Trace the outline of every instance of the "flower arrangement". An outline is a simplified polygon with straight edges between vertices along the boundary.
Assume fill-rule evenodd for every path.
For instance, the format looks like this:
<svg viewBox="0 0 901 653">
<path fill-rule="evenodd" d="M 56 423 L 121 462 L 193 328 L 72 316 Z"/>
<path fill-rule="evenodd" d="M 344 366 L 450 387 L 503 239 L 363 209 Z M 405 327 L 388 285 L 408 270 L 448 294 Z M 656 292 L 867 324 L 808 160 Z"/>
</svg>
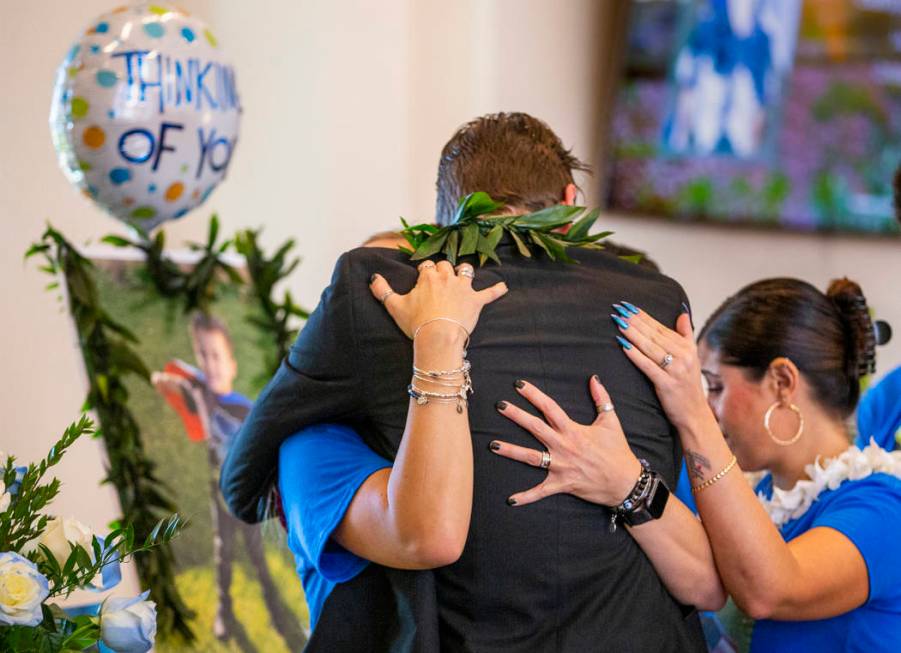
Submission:
<svg viewBox="0 0 901 653">
<path fill-rule="evenodd" d="M 97 615 L 69 613 L 52 601 L 67 597 L 77 588 L 107 589 L 118 581 L 118 563 L 128 557 L 171 540 L 185 524 L 177 514 L 161 520 L 142 543 L 136 543 L 133 526 L 113 524 L 111 532 L 104 537 L 97 536 L 85 525 L 72 518 L 53 516 L 44 512 L 60 490 L 59 479 L 43 480 L 48 470 L 59 462 L 68 448 L 81 436 L 95 433 L 93 422 L 85 416 L 69 427 L 40 463 L 18 468 L 15 457 L 0 454 L 0 651 L 45 652 L 84 650 L 102 644 L 116 653 L 144 653 L 153 646 L 156 630 L 156 609 L 147 592 L 132 598 L 110 597 L 104 601 Z"/>
</svg>

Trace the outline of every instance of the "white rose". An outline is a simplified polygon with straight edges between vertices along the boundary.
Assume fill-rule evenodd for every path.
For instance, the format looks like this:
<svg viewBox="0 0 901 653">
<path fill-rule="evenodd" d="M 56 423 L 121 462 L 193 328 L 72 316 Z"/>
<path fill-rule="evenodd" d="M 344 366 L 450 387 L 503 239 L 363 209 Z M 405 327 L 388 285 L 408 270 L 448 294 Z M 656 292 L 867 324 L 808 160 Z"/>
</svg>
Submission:
<svg viewBox="0 0 901 653">
<path fill-rule="evenodd" d="M 48 580 L 37 569 L 35 564 L 18 554 L 11 552 L 0 553 L 0 623 L 11 625 L 35 626 L 43 620 L 41 605 L 49 594 Z"/>
<path fill-rule="evenodd" d="M 48 521 L 45 529 L 39 537 L 25 545 L 24 550 L 27 554 L 38 549 L 38 544 L 44 544 L 52 553 L 61 567 L 69 557 L 71 550 L 70 545 L 80 545 L 86 550 L 93 560 L 93 534 L 87 526 L 72 518 L 53 518 Z"/>
<path fill-rule="evenodd" d="M 129 599 L 113 597 L 106 599 L 102 605 L 100 615 L 101 637 L 103 644 L 117 653 L 145 653 L 151 649 L 154 643 L 156 632 L 156 607 L 154 601 L 146 601 L 150 591 L 146 591 L 140 595 Z"/>
</svg>

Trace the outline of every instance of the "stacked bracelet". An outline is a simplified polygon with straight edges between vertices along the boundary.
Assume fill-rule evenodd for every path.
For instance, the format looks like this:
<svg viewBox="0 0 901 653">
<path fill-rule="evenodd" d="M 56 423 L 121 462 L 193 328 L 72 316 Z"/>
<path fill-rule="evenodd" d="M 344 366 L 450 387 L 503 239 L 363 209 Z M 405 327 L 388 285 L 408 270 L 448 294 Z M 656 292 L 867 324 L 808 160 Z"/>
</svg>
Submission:
<svg viewBox="0 0 901 653">
<path fill-rule="evenodd" d="M 463 353 L 463 359 L 461 365 L 455 369 L 443 370 L 426 370 L 413 366 L 413 378 L 407 389 L 408 394 L 418 405 L 423 406 L 431 402 L 440 403 L 456 403 L 458 413 L 462 413 L 468 401 L 468 396 L 473 393 L 470 371 L 471 367 L 470 363 L 466 358 L 466 347 L 469 343 L 469 333 L 461 323 L 449 318 L 434 318 L 423 323 L 414 331 L 414 339 L 422 327 L 434 321 L 443 320 L 457 324 L 466 332 L 467 338 Z M 454 388 L 456 392 L 438 392 L 443 388 Z M 435 390 L 417 384 L 417 382 L 431 386 L 436 386 Z"/>
<path fill-rule="evenodd" d="M 625 514 L 629 513 L 646 500 L 651 487 L 651 483 L 652 477 L 649 464 L 645 459 L 639 459 L 641 466 L 641 472 L 639 477 L 629 494 L 623 502 L 617 506 L 611 508 L 611 513 L 609 531 L 612 533 L 616 531 L 618 521 L 622 520 Z"/>
</svg>

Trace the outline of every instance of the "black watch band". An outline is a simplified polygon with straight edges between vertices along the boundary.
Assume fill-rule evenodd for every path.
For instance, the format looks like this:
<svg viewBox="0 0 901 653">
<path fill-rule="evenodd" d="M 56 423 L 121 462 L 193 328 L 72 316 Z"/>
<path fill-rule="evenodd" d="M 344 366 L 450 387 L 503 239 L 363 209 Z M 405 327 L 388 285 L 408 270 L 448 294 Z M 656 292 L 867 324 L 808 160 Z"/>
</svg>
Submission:
<svg viewBox="0 0 901 653">
<path fill-rule="evenodd" d="M 670 491 L 662 477 L 655 472 L 651 472 L 650 486 L 645 499 L 630 509 L 621 513 L 624 523 L 630 526 L 637 526 L 652 520 L 660 519 L 670 496 Z"/>
</svg>

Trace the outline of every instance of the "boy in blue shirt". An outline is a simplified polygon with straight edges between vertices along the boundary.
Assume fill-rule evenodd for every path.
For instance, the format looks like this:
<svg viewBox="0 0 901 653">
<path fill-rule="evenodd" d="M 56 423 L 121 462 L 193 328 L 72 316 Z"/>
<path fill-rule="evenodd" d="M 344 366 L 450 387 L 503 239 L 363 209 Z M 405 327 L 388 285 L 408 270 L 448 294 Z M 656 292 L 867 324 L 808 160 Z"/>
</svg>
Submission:
<svg viewBox="0 0 901 653">
<path fill-rule="evenodd" d="M 199 367 L 189 376 L 172 374 L 173 366 L 167 365 L 166 371 L 153 374 L 153 384 L 164 395 L 181 394 L 184 404 L 189 406 L 199 419 L 208 446 L 214 555 L 217 593 L 217 610 L 213 628 L 215 636 L 222 641 L 234 638 L 240 643 L 248 642 L 247 636 L 235 616 L 230 592 L 235 556 L 235 546 L 238 534 L 242 535 L 250 563 L 261 586 L 263 597 L 274 625 L 291 650 L 296 650 L 305 643 L 305 637 L 295 617 L 283 602 L 266 563 L 264 549 L 259 525 L 247 525 L 231 516 L 224 505 L 218 489 L 220 467 L 237 432 L 253 405 L 249 399 L 234 390 L 234 383 L 238 370 L 231 338 L 226 324 L 214 316 L 198 312 L 191 319 L 189 329 L 195 360 Z"/>
</svg>

